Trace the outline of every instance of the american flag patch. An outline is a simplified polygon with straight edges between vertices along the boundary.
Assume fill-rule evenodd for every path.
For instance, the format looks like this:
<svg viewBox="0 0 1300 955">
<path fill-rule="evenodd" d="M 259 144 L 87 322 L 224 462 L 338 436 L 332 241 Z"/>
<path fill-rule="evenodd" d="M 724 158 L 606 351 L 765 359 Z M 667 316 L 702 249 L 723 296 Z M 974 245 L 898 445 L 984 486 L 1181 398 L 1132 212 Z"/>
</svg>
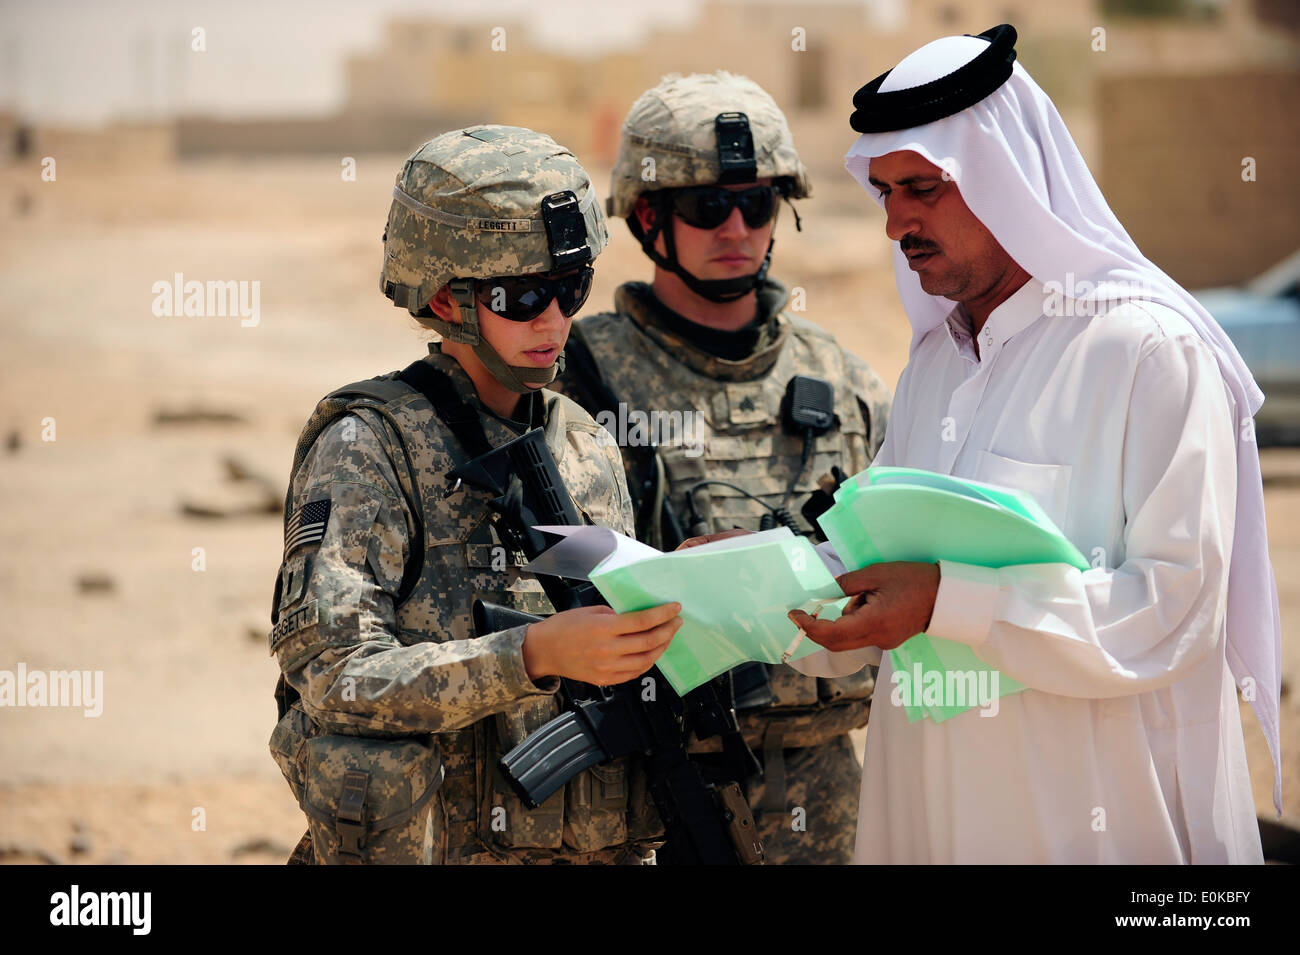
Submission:
<svg viewBox="0 0 1300 955">
<path fill-rule="evenodd" d="M 285 556 L 300 546 L 319 542 L 324 536 L 330 510 L 331 501 L 327 498 L 306 503 L 295 512 L 286 529 L 285 540 Z"/>
</svg>

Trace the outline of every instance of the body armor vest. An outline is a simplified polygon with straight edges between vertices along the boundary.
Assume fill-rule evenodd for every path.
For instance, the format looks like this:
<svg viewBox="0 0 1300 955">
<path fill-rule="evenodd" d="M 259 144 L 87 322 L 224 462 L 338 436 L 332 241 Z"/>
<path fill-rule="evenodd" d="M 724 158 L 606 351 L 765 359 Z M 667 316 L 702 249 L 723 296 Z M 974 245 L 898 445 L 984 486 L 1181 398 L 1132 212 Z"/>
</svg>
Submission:
<svg viewBox="0 0 1300 955">
<path fill-rule="evenodd" d="M 588 409 L 626 447 L 653 440 L 665 470 L 665 498 L 686 527 L 690 510 L 687 491 L 700 480 L 723 480 L 737 485 L 778 508 L 793 480 L 789 509 L 803 530 L 811 530 L 798 509 L 818 486 L 817 479 L 836 465 L 851 475 L 869 465 L 867 416 L 852 386 L 842 350 L 831 335 L 809 322 L 776 313 L 770 330 L 753 355 L 738 363 L 715 358 L 679 341 L 649 320 L 620 313 L 604 313 L 583 319 L 574 327 L 597 360 L 602 377 L 621 405 L 616 411 Z M 812 678 L 781 664 L 769 667 L 772 704 L 738 713 L 741 730 L 752 748 L 773 748 L 768 724 L 779 717 L 785 722 L 776 745 L 787 747 L 813 746 L 865 723 L 874 680 L 868 670 L 835 680 Z M 781 405 L 790 379 L 803 373 L 830 381 L 835 395 L 835 426 L 814 439 L 813 453 L 800 472 L 804 438 L 784 428 Z M 768 509 L 731 488 L 712 484 L 696 492 L 697 509 L 712 534 L 738 526 L 755 531 Z M 716 739 L 693 743 L 691 752 L 716 752 L 721 748 Z M 620 305 L 637 299 L 619 298 Z"/>
<path fill-rule="evenodd" d="M 527 558 L 501 542 L 487 492 L 464 484 L 449 485 L 444 476 L 470 459 L 425 397 L 394 377 L 395 373 L 338 388 L 320 402 L 299 439 L 292 474 L 296 474 L 316 438 L 330 423 L 348 413 L 360 417 L 380 439 L 397 474 L 407 505 L 412 550 L 396 610 L 402 644 L 473 639 L 472 605 L 475 597 L 535 615 L 554 612 L 538 580 L 520 570 Z M 522 700 L 502 712 L 456 732 L 436 734 L 445 774 L 440 796 L 444 811 L 450 862 L 485 851 L 503 857 L 515 849 L 582 853 L 651 838 L 662 829 L 630 757 L 583 772 L 536 810 L 527 810 L 496 769 L 496 759 L 559 713 L 554 695 Z M 544 390 L 546 442 L 579 510 L 588 521 L 628 533 L 627 511 L 610 505 L 623 502 L 610 467 L 598 468 L 593 462 L 612 459 L 598 426 L 567 398 Z M 515 436 L 505 424 L 485 414 L 481 421 L 494 447 Z M 296 695 L 281 679 L 282 712 Z"/>
</svg>

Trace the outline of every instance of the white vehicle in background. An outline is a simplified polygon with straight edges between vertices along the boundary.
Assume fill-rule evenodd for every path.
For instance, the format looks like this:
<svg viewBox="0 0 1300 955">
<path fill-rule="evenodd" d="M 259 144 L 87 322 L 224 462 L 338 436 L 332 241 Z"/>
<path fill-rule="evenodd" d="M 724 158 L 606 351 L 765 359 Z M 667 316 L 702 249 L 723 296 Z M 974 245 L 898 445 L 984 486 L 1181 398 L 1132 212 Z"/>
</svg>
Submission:
<svg viewBox="0 0 1300 955">
<path fill-rule="evenodd" d="M 1235 344 L 1265 395 L 1265 401 L 1255 417 L 1256 438 L 1260 445 L 1300 444 L 1300 250 L 1243 286 L 1204 289 L 1192 293 L 1211 314 Z"/>
</svg>

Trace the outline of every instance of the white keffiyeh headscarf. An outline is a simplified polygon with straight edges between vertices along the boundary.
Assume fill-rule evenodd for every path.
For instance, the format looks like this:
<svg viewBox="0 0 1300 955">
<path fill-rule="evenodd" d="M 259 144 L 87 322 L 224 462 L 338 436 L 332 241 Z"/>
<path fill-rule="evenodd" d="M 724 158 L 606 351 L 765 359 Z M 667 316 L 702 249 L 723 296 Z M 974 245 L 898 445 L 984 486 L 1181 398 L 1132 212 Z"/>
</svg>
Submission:
<svg viewBox="0 0 1300 955">
<path fill-rule="evenodd" d="M 1243 419 L 1256 413 L 1264 397 L 1231 340 L 1195 299 L 1141 253 L 1108 206 L 1052 101 L 1017 62 L 1010 77 L 990 94 L 959 112 L 912 128 L 862 134 L 846 155 L 846 169 L 884 206 L 867 176 L 871 158 L 899 151 L 914 151 L 944 170 L 955 180 L 968 207 L 1016 263 L 1041 283 L 1059 282 L 1072 298 L 1103 303 L 1137 299 L 1162 303 L 1183 315 L 1212 350 Z M 1281 815 L 1279 716 L 1281 642 L 1277 591 L 1268 549 L 1259 453 L 1253 437 L 1238 439 L 1236 523 L 1229 574 L 1227 618 L 1227 659 L 1234 678 L 1250 700 L 1274 757 L 1274 806 Z M 878 86 L 881 94 L 908 89 L 946 77 L 989 48 L 989 40 L 966 36 L 935 40 L 904 59 Z M 894 259 L 897 288 L 913 329 L 912 352 L 929 331 L 943 323 L 955 303 L 924 291 L 896 242 Z M 1239 435 L 1253 435 L 1253 429 L 1239 429 Z"/>
</svg>

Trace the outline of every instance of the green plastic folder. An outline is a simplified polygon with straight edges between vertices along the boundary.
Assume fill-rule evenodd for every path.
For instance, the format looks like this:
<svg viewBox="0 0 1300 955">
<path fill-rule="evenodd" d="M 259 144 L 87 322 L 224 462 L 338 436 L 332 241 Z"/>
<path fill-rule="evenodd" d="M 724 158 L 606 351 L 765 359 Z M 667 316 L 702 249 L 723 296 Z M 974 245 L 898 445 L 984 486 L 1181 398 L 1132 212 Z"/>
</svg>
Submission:
<svg viewBox="0 0 1300 955">
<path fill-rule="evenodd" d="M 608 557 L 589 572 L 589 578 L 616 612 L 634 611 L 672 601 L 681 602 L 683 625 L 655 665 L 680 695 L 746 661 L 777 663 L 814 653 L 820 648 L 801 634 L 787 616 L 789 609 L 804 607 L 811 601 L 832 603 L 820 615 L 832 620 L 846 601 L 836 581 L 807 539 L 781 529 L 666 554 L 653 553 L 626 561 Z"/>
<path fill-rule="evenodd" d="M 888 561 L 951 561 L 988 567 L 1063 562 L 1084 571 L 1090 564 L 1064 536 L 1032 497 L 1022 492 L 918 469 L 871 467 L 847 480 L 835 493 L 835 503 L 817 521 L 848 570 Z M 978 674 L 997 672 L 979 659 L 967 645 L 919 633 L 890 653 L 895 673 L 906 674 L 911 685 L 955 686 L 948 673 L 969 673 L 990 687 L 993 681 Z M 915 694 L 903 703 L 910 723 L 928 717 L 939 723 L 977 705 L 978 701 L 917 702 Z M 1021 691 L 1025 686 L 998 672 L 998 697 Z"/>
</svg>

